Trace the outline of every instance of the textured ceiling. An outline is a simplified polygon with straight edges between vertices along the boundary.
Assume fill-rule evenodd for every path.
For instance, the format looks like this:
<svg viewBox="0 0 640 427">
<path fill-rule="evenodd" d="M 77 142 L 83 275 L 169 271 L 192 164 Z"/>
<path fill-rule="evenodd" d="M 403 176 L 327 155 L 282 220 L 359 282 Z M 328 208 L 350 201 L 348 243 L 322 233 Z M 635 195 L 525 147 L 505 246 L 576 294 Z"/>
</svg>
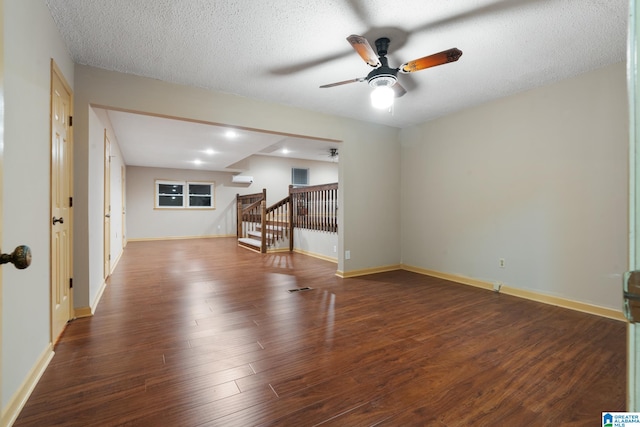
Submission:
<svg viewBox="0 0 640 427">
<path fill-rule="evenodd" d="M 626 54 L 627 0 L 475 0 L 456 1 L 434 0 L 331 0 L 308 2 L 293 0 L 250 1 L 243 0 L 45 0 L 76 63 L 164 80 L 402 128 L 423 122 L 466 108 L 624 60 Z M 391 66 L 454 47 L 464 51 L 459 61 L 398 77 L 408 93 L 397 101 L 391 112 L 374 110 L 369 103 L 370 90 L 366 83 L 356 83 L 320 90 L 319 85 L 366 76 L 370 70 L 345 39 L 350 34 L 364 35 L 373 46 L 375 38 L 385 36 L 391 39 L 388 58 Z"/>
</svg>

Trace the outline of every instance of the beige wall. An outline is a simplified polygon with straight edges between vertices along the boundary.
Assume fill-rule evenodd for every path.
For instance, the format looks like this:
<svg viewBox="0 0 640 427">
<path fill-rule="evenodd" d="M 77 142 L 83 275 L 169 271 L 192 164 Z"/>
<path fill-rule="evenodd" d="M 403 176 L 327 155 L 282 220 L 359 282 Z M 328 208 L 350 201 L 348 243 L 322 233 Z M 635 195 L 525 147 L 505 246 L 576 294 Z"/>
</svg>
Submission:
<svg viewBox="0 0 640 427">
<path fill-rule="evenodd" d="M 121 169 L 123 162 L 118 140 L 106 110 L 90 108 L 89 113 L 89 146 L 92 153 L 91 160 L 91 166 L 96 172 L 88 176 L 91 187 L 95 189 L 92 195 L 89 218 L 90 228 L 101 234 L 104 226 L 104 161 L 103 159 L 105 130 L 111 144 L 111 163 L 110 198 L 111 202 L 110 251 L 113 269 L 123 250 L 122 221 L 122 196 Z M 83 295 L 88 289 L 77 287 L 75 308 L 85 310 L 90 309 L 94 310 L 104 286 L 104 247 L 102 238 L 99 239 L 101 245 L 92 247 L 92 252 L 88 258 L 89 262 L 89 268 L 92 274 L 91 286 L 88 290 L 89 294 L 88 298 Z"/>
<path fill-rule="evenodd" d="M 95 275 L 89 267 L 89 256 L 100 253 L 102 244 L 100 237 L 101 231 L 88 220 L 100 194 L 100 188 L 97 153 L 89 145 L 88 114 L 90 104 L 206 121 L 210 122 L 299 135 L 326 138 L 342 141 L 339 166 L 340 186 L 340 223 L 345 224 L 339 235 L 339 256 L 346 248 L 352 252 L 350 261 L 339 257 L 338 270 L 349 271 L 398 264 L 400 260 L 400 182 L 400 148 L 397 129 L 263 102 L 232 95 L 213 92 L 84 66 L 75 65 L 75 93 L 76 116 L 74 127 L 76 165 L 75 172 L 76 211 L 76 236 L 74 251 L 74 281 L 79 288 L 76 293 L 76 306 L 86 306 L 89 302 L 89 289 L 94 287 Z"/>
<path fill-rule="evenodd" d="M 291 182 L 291 167 L 309 168 L 312 179 L 311 185 L 338 181 L 338 163 L 312 161 L 265 156 L 251 156 L 244 163 L 246 167 L 241 175 L 253 176 L 254 182 L 250 184 L 237 184 L 232 182 L 232 173 L 192 170 L 153 168 L 128 166 L 127 195 L 129 239 L 153 239 L 167 237 L 216 236 L 236 236 L 236 218 L 235 205 L 236 195 L 259 193 L 266 187 L 268 204 L 275 203 L 288 195 L 288 187 Z M 186 181 L 215 181 L 215 210 L 176 210 L 154 209 L 154 184 L 156 179 Z"/>
<path fill-rule="evenodd" d="M 5 0 L 3 29 L 5 42 L 5 102 L 3 186 L 3 252 L 12 251 L 17 245 L 26 244 L 32 248 L 33 258 L 31 266 L 25 270 L 18 270 L 10 266 L 3 266 L 2 343 L 2 369 L 1 376 L 3 417 L 12 415 L 6 413 L 7 407 L 17 396 L 35 365 L 50 353 L 50 292 L 49 283 L 50 257 L 49 240 L 50 208 L 50 61 L 53 57 L 68 83 L 73 86 L 74 79 L 73 64 L 58 34 L 50 14 L 44 2 L 33 0 Z"/>
<path fill-rule="evenodd" d="M 288 196 L 288 187 L 291 183 L 291 168 L 296 168 L 309 169 L 309 185 L 315 185 L 333 183 L 338 182 L 339 178 L 338 173 L 338 163 L 297 159 L 292 159 L 277 157 L 256 155 L 248 158 L 245 162 L 246 169 L 243 170 L 242 175 L 254 176 L 254 181 L 250 186 L 244 185 L 240 186 L 245 191 L 239 191 L 240 194 L 247 194 L 261 192 L 263 188 L 267 188 L 267 203 L 272 204 Z"/>
<path fill-rule="evenodd" d="M 130 166 L 127 169 L 127 204 L 128 208 L 127 221 L 129 239 L 155 239 L 169 237 L 227 236 L 236 234 L 235 221 L 235 197 L 238 189 L 231 186 L 231 173 L 192 170 L 155 168 Z M 215 182 L 215 209 L 155 209 L 155 179 L 167 180 Z"/>
<path fill-rule="evenodd" d="M 411 266 L 488 281 L 614 309 L 621 310 L 621 276 L 627 261 L 628 123 L 625 64 L 618 64 L 584 75 L 497 101 L 402 131 L 402 261 Z M 498 258 L 505 258 L 505 268 L 498 268 Z"/>
<path fill-rule="evenodd" d="M 340 152 L 340 233 L 338 241 L 338 269 L 344 272 L 404 263 L 414 266 L 487 280 L 616 309 L 620 307 L 620 274 L 626 266 L 627 166 L 627 120 L 623 63 L 401 131 L 386 127 L 163 82 L 73 64 L 44 3 L 36 0 L 5 0 L 3 27 L 5 39 L 5 85 L 3 237 L 2 248 L 7 251 L 19 244 L 30 244 L 35 258 L 30 268 L 23 271 L 4 266 L 2 318 L 2 415 L 49 350 L 49 305 L 49 62 L 52 56 L 75 91 L 74 295 L 76 307 L 89 307 L 102 283 L 102 148 L 96 129 L 103 125 L 90 104 L 106 106 L 343 141 Z M 506 258 L 506 269 L 497 269 L 497 258 Z M 351 250 L 351 260 L 343 260 L 344 249 Z"/>
</svg>

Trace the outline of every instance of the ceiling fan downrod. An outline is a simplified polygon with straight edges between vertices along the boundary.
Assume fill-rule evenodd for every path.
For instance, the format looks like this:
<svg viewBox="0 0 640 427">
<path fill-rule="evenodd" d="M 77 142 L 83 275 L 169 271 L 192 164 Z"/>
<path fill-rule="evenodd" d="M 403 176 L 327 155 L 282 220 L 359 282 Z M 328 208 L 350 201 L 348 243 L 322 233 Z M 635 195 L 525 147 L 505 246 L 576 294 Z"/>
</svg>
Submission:
<svg viewBox="0 0 640 427">
<path fill-rule="evenodd" d="M 388 64 L 388 58 L 386 57 L 388 50 L 390 39 L 386 37 L 376 39 L 375 43 L 380 62 L 380 66 L 369 73 L 366 78 L 368 83 L 371 87 L 388 86 L 393 86 L 397 81 L 397 74 L 399 70 L 398 68 L 390 68 Z"/>
</svg>

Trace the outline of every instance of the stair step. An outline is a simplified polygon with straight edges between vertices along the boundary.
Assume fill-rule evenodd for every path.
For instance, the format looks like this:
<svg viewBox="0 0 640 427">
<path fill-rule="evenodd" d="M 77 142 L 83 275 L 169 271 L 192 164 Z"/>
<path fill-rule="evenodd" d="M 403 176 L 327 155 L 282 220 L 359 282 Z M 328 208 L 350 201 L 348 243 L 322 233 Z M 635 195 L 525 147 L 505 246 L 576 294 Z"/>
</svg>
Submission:
<svg viewBox="0 0 640 427">
<path fill-rule="evenodd" d="M 249 248 L 250 249 L 255 249 L 259 251 L 260 251 L 261 247 L 261 242 L 262 241 L 251 238 L 239 238 L 238 240 L 238 244 Z"/>
<path fill-rule="evenodd" d="M 262 233 L 258 231 L 250 231 L 246 234 L 251 238 L 260 241 L 262 237 Z M 271 233 L 267 233 L 266 236 L 267 242 L 268 242 L 278 236 Z"/>
<path fill-rule="evenodd" d="M 286 229 L 282 226 L 268 225 L 267 224 L 266 229 L 269 231 L 281 233 L 282 232 Z M 261 225 L 259 225 L 258 224 L 257 229 L 261 229 Z"/>
</svg>

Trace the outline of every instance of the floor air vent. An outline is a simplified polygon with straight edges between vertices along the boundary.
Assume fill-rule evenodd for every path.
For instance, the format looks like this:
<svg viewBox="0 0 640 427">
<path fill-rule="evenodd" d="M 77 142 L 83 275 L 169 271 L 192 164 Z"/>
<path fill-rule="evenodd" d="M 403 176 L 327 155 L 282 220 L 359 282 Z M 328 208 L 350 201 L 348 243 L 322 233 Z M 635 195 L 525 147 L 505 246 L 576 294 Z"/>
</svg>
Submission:
<svg viewBox="0 0 640 427">
<path fill-rule="evenodd" d="M 291 289 L 287 291 L 290 293 L 305 291 L 308 291 L 314 289 L 310 287 L 302 287 L 304 288 Z"/>
</svg>

